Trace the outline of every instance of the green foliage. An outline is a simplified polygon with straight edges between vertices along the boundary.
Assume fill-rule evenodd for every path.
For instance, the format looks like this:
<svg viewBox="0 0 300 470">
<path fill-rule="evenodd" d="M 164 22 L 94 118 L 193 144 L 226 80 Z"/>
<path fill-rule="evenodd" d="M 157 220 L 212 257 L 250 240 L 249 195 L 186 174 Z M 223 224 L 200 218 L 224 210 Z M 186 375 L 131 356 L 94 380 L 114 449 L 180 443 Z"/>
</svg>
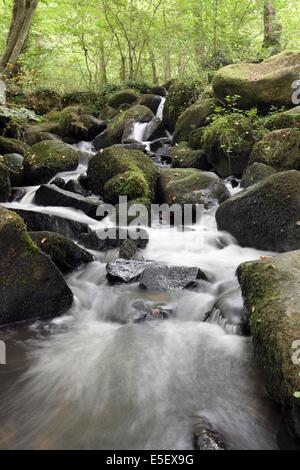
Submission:
<svg viewBox="0 0 300 470">
<path fill-rule="evenodd" d="M 146 94 L 151 93 L 151 85 L 148 84 L 142 81 L 134 80 L 127 80 L 124 85 L 126 88 L 133 89 L 143 94 Z"/>
<path fill-rule="evenodd" d="M 0 107 L 0 117 L 7 118 L 12 118 L 21 121 L 41 122 L 42 118 L 35 113 L 34 111 L 23 108 L 16 109 L 4 107 Z"/>
</svg>

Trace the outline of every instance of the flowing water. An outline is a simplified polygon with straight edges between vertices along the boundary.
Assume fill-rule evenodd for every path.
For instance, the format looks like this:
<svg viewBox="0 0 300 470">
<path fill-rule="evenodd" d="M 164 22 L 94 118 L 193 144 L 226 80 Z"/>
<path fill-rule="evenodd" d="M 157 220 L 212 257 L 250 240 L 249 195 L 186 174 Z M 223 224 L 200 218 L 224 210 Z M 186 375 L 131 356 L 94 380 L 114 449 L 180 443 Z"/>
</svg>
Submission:
<svg viewBox="0 0 300 470">
<path fill-rule="evenodd" d="M 198 266 L 206 273 L 210 282 L 201 284 L 195 291 L 171 292 L 152 294 L 139 290 L 137 284 L 117 286 L 110 286 L 106 279 L 106 262 L 116 256 L 116 251 L 105 253 L 94 252 L 95 261 L 68 276 L 67 281 L 74 294 L 74 305 L 67 314 L 55 320 L 8 328 L 1 331 L 1 338 L 7 342 L 7 366 L 0 366 L 1 387 L 0 394 L 0 448 L 51 449 L 192 449 L 194 428 L 203 416 L 207 418 L 222 435 L 231 449 L 267 449 L 288 448 L 293 446 L 283 428 L 280 411 L 269 400 L 265 392 L 261 375 L 253 357 L 251 338 L 241 335 L 239 327 L 243 320 L 243 304 L 235 273 L 237 266 L 244 261 L 256 259 L 268 253 L 240 247 L 230 235 L 216 231 L 215 208 L 206 212 L 204 219 L 188 231 L 182 232 L 177 229 L 161 229 L 157 226 L 149 229 L 150 242 L 143 254 L 144 258 L 172 265 Z M 52 207 L 41 208 L 34 204 L 35 188 L 29 188 L 23 200 L 6 206 L 38 210 L 85 222 L 94 228 L 108 224 L 105 220 L 100 223 L 73 209 Z M 140 323 L 133 322 L 138 308 L 136 303 L 165 308 L 172 312 L 169 320 Z M 203 322 L 203 317 L 223 300 L 224 315 L 215 310 L 209 321 Z M 86 161 L 81 161 L 77 171 L 59 176 L 76 177 L 86 169 Z M 78 147 L 91 155 L 93 151 L 88 143 L 81 143 Z"/>
</svg>

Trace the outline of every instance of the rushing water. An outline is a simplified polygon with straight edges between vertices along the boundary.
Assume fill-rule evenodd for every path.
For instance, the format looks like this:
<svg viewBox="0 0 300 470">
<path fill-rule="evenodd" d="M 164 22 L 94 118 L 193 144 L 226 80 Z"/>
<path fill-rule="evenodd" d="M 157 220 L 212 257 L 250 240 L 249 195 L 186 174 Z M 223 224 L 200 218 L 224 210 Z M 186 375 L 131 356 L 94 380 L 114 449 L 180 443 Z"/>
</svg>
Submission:
<svg viewBox="0 0 300 470">
<path fill-rule="evenodd" d="M 72 308 L 65 316 L 46 322 L 37 322 L 32 325 L 9 328 L 1 332 L 1 338 L 7 342 L 7 366 L 0 366 L 1 385 L 0 396 L 0 448 L 55 449 L 192 449 L 194 425 L 204 416 L 219 430 L 231 449 L 274 449 L 293 446 L 284 432 L 280 412 L 267 398 L 260 373 L 254 361 L 250 338 L 238 334 L 243 313 L 243 305 L 235 273 L 237 266 L 242 262 L 258 258 L 267 253 L 240 247 L 230 235 L 218 232 L 215 220 L 215 209 L 211 209 L 197 226 L 186 232 L 156 227 L 149 229 L 150 242 L 143 254 L 144 258 L 172 265 L 198 266 L 205 272 L 210 282 L 201 284 L 195 291 L 171 292 L 152 294 L 139 290 L 138 285 L 110 286 L 106 279 L 106 262 L 116 256 L 117 252 L 101 253 L 93 252 L 97 260 L 68 276 L 67 281 L 73 292 L 75 300 Z M 34 204 L 34 194 L 37 188 L 29 188 L 23 200 L 6 206 L 20 207 L 60 215 L 87 223 L 93 228 L 106 225 L 107 220 L 100 223 L 73 209 L 52 207 L 40 208 Z M 168 309 L 172 312 L 170 320 L 138 324 L 133 322 L 137 309 L 137 302 Z M 220 316 L 216 310 L 208 322 L 202 322 L 203 316 L 225 297 L 225 316 Z M 77 171 L 59 176 L 76 178 L 87 166 L 82 160 Z M 78 147 L 91 155 L 92 150 L 88 143 L 81 143 Z"/>
</svg>

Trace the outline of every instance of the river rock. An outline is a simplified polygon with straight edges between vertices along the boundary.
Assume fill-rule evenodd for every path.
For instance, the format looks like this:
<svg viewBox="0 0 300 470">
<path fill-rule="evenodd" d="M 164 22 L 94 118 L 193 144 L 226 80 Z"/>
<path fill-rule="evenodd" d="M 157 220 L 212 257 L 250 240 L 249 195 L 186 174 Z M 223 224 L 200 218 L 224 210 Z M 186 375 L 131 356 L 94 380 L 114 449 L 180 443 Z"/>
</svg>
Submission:
<svg viewBox="0 0 300 470">
<path fill-rule="evenodd" d="M 0 164 L 0 202 L 6 202 L 10 199 L 11 194 L 10 173 L 8 168 L 1 163 Z"/>
<path fill-rule="evenodd" d="M 144 271 L 140 281 L 140 288 L 152 291 L 166 291 L 176 289 L 182 289 L 194 287 L 196 286 L 199 279 L 206 279 L 205 274 L 199 269 L 195 267 L 171 267 L 160 265 L 153 265 L 146 268 Z"/>
<path fill-rule="evenodd" d="M 147 304 L 141 301 L 137 301 L 133 306 L 134 310 L 135 310 L 133 322 L 138 324 L 143 323 L 149 321 L 161 321 L 169 319 L 173 313 L 172 309 L 167 307 L 163 308 L 159 305 Z"/>
<path fill-rule="evenodd" d="M 163 138 L 166 136 L 166 132 L 163 124 L 161 120 L 156 115 L 147 125 L 143 139 L 145 142 L 150 141 L 157 140 L 155 139 Z"/>
<path fill-rule="evenodd" d="M 257 162 L 247 167 L 243 174 L 243 176 L 240 184 L 242 188 L 246 188 L 276 173 L 276 170 L 275 170 L 271 167 L 262 163 Z"/>
<path fill-rule="evenodd" d="M 171 151 L 172 159 L 172 163 L 174 168 L 193 168 L 202 170 L 206 171 L 212 168 L 208 162 L 205 154 L 203 150 L 192 150 L 186 142 L 181 142 L 180 144 L 176 144 Z"/>
<path fill-rule="evenodd" d="M 79 180 L 70 179 L 67 183 L 66 182 L 63 188 L 60 188 L 73 193 L 75 193 L 85 197 L 91 196 L 93 194 L 92 193 L 84 188 L 81 184 Z"/>
<path fill-rule="evenodd" d="M 57 186 L 58 188 L 63 189 L 65 188 L 66 183 L 64 179 L 60 177 L 57 177 L 49 184 Z"/>
<path fill-rule="evenodd" d="M 54 232 L 30 232 L 29 234 L 31 238 L 42 252 L 48 255 L 61 272 L 65 274 L 71 272 L 84 264 L 87 264 L 93 261 L 94 257 L 88 252 L 67 238 Z"/>
<path fill-rule="evenodd" d="M 110 95 L 109 99 L 108 100 L 108 106 L 112 108 L 117 109 L 122 105 L 124 104 L 128 104 L 132 106 L 138 102 L 140 96 L 138 92 L 134 90 L 130 89 L 123 89 L 125 90 L 118 91 Z"/>
<path fill-rule="evenodd" d="M 138 280 L 144 271 L 147 266 L 152 263 L 148 261 L 137 259 L 126 260 L 124 259 L 118 259 L 108 263 L 107 266 L 107 276 L 108 280 L 112 283 L 128 283 L 133 282 Z"/>
<path fill-rule="evenodd" d="M 273 131 L 264 136 L 264 138 L 256 143 L 253 148 L 249 163 L 259 162 L 272 167 L 277 171 L 298 170 L 300 169 L 300 129 L 282 129 Z"/>
<path fill-rule="evenodd" d="M 27 183 L 31 185 L 48 183 L 48 181 L 60 172 L 72 171 L 77 168 L 79 160 L 79 153 L 69 146 L 59 141 L 44 141 L 32 146 L 25 156 L 24 161 L 24 176 Z"/>
<path fill-rule="evenodd" d="M 99 200 L 94 200 L 97 198 L 91 198 L 85 197 L 79 194 L 74 193 L 61 189 L 54 185 L 41 185 L 37 191 L 35 197 L 35 204 L 44 206 L 70 207 L 83 212 L 89 216 L 93 218 L 98 219 L 97 212 L 98 208 L 101 203 Z"/>
<path fill-rule="evenodd" d="M 27 151 L 30 147 L 25 143 L 18 140 L 4 137 L 0 136 L 0 155 L 10 154 L 11 153 L 15 153 L 24 156 Z"/>
<path fill-rule="evenodd" d="M 179 118 L 177 122 L 173 139 L 175 143 L 178 143 L 184 141 L 188 142 L 191 132 L 206 125 L 207 123 L 207 119 L 213 111 L 216 105 L 216 101 L 213 99 L 207 99 L 205 100 L 197 101 L 196 103 L 186 109 Z"/>
<path fill-rule="evenodd" d="M 96 136 L 103 132 L 107 127 L 106 121 L 101 121 L 93 116 L 86 113 L 85 107 L 75 106 L 71 106 L 66 108 L 61 112 L 59 122 L 59 133 L 62 137 L 74 139 L 75 142 L 82 141 L 82 140 L 89 141 L 93 140 Z"/>
<path fill-rule="evenodd" d="M 208 173 L 195 169 L 162 169 L 160 174 L 159 183 L 159 192 L 162 202 L 166 203 L 170 205 L 175 204 L 203 204 L 207 207 L 223 202 L 230 197 L 230 194 L 224 183 L 214 173 Z"/>
<path fill-rule="evenodd" d="M 1 299 L 0 312 L 0 325 L 56 316 L 62 314 L 72 306 L 73 295 L 59 271 L 48 257 L 41 253 L 28 234 L 24 223 L 18 215 L 0 207 L 0 248 L 1 252 L 0 263 L 0 295 Z"/>
<path fill-rule="evenodd" d="M 136 254 L 138 249 L 137 244 L 134 240 L 128 239 L 129 240 L 124 240 L 120 248 L 119 254 L 119 258 L 124 259 L 132 259 Z"/>
<path fill-rule="evenodd" d="M 146 106 L 155 114 L 156 114 L 161 102 L 162 98 L 161 96 L 152 94 L 143 94 L 139 101 L 139 104 Z"/>
<path fill-rule="evenodd" d="M 225 97 L 235 95 L 240 97 L 237 101 L 237 106 L 247 109 L 257 106 L 264 109 L 269 109 L 271 105 L 279 107 L 285 106 L 292 107 L 292 82 L 299 80 L 300 66 L 300 52 L 284 51 L 283 52 L 268 59 L 259 64 L 251 63 L 244 63 L 229 65 L 219 70 L 216 74 L 212 83 L 214 92 L 217 97 L 221 102 L 225 102 Z"/>
<path fill-rule="evenodd" d="M 120 248 L 125 241 L 133 240 L 138 248 L 145 249 L 149 241 L 149 235 L 145 229 L 139 229 L 140 235 L 137 239 L 136 235 L 136 231 L 133 229 L 123 229 L 112 227 L 113 231 L 111 236 L 107 233 L 106 229 L 100 229 L 87 233 L 83 233 L 80 237 L 80 243 L 88 249 L 99 251 L 106 251 L 117 248 Z"/>
<path fill-rule="evenodd" d="M 58 233 L 72 239 L 78 240 L 81 234 L 88 232 L 88 225 L 72 220 L 50 214 L 35 211 L 31 211 L 23 209 L 9 209 L 18 214 L 25 222 L 27 226 L 28 230 L 36 232 L 45 231 Z"/>
<path fill-rule="evenodd" d="M 218 431 L 206 420 L 202 419 L 201 422 L 197 427 L 194 436 L 194 449 L 199 451 L 222 451 L 227 450 L 227 446 L 225 443 L 224 439 Z"/>
<path fill-rule="evenodd" d="M 2 163 L 5 167 L 9 169 L 9 174 L 11 185 L 16 187 L 17 186 L 21 186 L 24 184 L 23 165 L 23 161 L 24 157 L 19 154 L 11 153 L 13 154 L 7 154 L 3 156 L 0 156 L 0 163 Z"/>
<path fill-rule="evenodd" d="M 248 246 L 260 249 L 281 252 L 294 250 L 300 248 L 300 201 L 299 197 L 300 175 L 299 171 L 289 171 L 287 172 L 277 173 L 266 178 L 225 201 L 218 209 L 216 214 L 216 218 L 219 230 L 227 231 L 233 235 L 242 246 Z"/>
<path fill-rule="evenodd" d="M 267 391 L 274 401 L 282 406 L 285 412 L 289 412 L 289 419 L 290 431 L 300 439 L 300 401 L 294 395 L 296 391 L 300 391 L 299 358 L 300 323 L 300 297 L 299 293 L 300 271 L 300 251 L 295 251 L 262 260 L 242 264 L 238 269 L 238 276 L 244 298 L 250 317 L 250 325 L 255 353 L 263 372 Z"/>
<path fill-rule="evenodd" d="M 154 140 L 150 143 L 150 151 L 154 153 L 155 153 L 164 146 L 166 145 L 169 146 L 171 145 L 171 141 L 170 138 L 166 137 L 162 137 Z"/>
</svg>

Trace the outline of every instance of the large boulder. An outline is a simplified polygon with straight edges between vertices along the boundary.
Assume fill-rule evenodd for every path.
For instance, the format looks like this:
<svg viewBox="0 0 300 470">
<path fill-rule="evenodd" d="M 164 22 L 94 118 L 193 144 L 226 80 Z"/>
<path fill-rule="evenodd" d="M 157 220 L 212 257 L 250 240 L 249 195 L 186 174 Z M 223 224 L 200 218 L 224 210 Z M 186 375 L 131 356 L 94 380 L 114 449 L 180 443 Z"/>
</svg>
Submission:
<svg viewBox="0 0 300 470">
<path fill-rule="evenodd" d="M 41 251 L 50 257 L 53 262 L 61 272 L 65 274 L 70 272 L 85 264 L 92 262 L 94 258 L 89 252 L 83 249 L 67 238 L 54 232 L 30 232 L 29 235 Z"/>
<path fill-rule="evenodd" d="M 24 158 L 21 155 L 13 153 L 14 154 L 7 154 L 3 156 L 0 156 L 0 163 L 1 163 L 9 170 L 9 174 L 11 185 L 15 187 L 18 186 L 22 186 L 24 182 L 24 178 L 23 171 L 24 170 L 23 163 Z"/>
<path fill-rule="evenodd" d="M 300 169 L 300 130 L 296 129 L 283 129 L 273 131 L 267 134 L 259 141 L 254 146 L 250 158 L 250 164 L 256 162 L 271 166 L 277 171 L 284 171 L 293 169 L 298 170 Z"/>
<path fill-rule="evenodd" d="M 232 175 L 240 178 L 248 164 L 249 159 L 254 143 L 254 135 L 251 120 L 237 113 L 219 117 L 209 126 L 204 130 L 203 137 L 203 147 L 207 157 L 208 161 L 216 171 L 220 177 L 225 178 Z"/>
<path fill-rule="evenodd" d="M 238 269 L 238 276 L 246 306 L 249 312 L 250 320 L 250 325 L 255 353 L 261 365 L 268 393 L 276 402 L 282 406 L 287 415 L 287 421 L 293 434 L 300 438 L 300 401 L 294 394 L 300 391 L 299 358 L 300 323 L 300 297 L 299 293 L 300 273 L 300 251 L 294 251 L 259 261 L 242 264 Z"/>
<path fill-rule="evenodd" d="M 21 155 L 24 156 L 28 149 L 29 148 L 27 144 L 18 140 L 9 138 L 3 137 L 0 136 L 0 154 L 4 155 L 7 154 L 12 153 L 16 153 Z"/>
<path fill-rule="evenodd" d="M 223 203 L 218 209 L 216 214 L 216 218 L 219 230 L 230 232 L 238 241 L 243 246 L 248 246 L 260 249 L 281 252 L 294 250 L 300 248 L 300 200 L 299 196 L 300 178 L 300 172 L 296 171 L 287 171 L 289 172 L 277 173 L 244 190 Z"/>
<path fill-rule="evenodd" d="M 9 169 L 1 163 L 0 164 L 0 202 L 7 202 L 10 197 L 11 193 L 10 174 Z M 0 156 L 0 162 L 2 161 Z"/>
<path fill-rule="evenodd" d="M 207 123 L 207 119 L 214 109 L 216 103 L 214 99 L 205 99 L 207 100 L 198 101 L 194 104 L 187 108 L 182 114 L 177 121 L 174 136 L 174 142 L 177 143 L 181 141 L 188 141 L 191 132 L 206 125 Z"/>
<path fill-rule="evenodd" d="M 63 137 L 68 137 L 76 140 L 77 141 L 83 141 L 81 140 L 89 141 L 93 140 L 95 137 L 105 130 L 107 126 L 105 122 L 99 120 L 93 116 L 87 113 L 85 107 L 76 106 L 66 108 L 61 112 L 59 122 L 59 134 Z"/>
<path fill-rule="evenodd" d="M 162 100 L 162 97 L 157 95 L 149 94 L 144 94 L 140 99 L 139 104 L 143 105 L 147 107 L 155 114 L 156 114 Z"/>
<path fill-rule="evenodd" d="M 120 147 L 114 146 L 100 152 L 90 160 L 87 173 L 90 187 L 95 194 L 101 194 L 109 202 L 115 203 L 119 196 L 127 196 L 131 201 L 137 197 L 144 197 L 150 200 L 154 199 L 156 193 L 157 177 L 157 169 L 155 165 L 148 156 L 137 150 L 131 150 Z"/>
<path fill-rule="evenodd" d="M 125 90 L 118 91 L 109 96 L 108 102 L 108 106 L 112 108 L 117 109 L 122 105 L 126 104 L 131 105 L 137 104 L 138 101 L 140 96 L 138 92 L 134 90 L 130 89 L 123 89 Z"/>
<path fill-rule="evenodd" d="M 18 215 L 0 207 L 0 248 L 1 252 L 0 263 L 0 295 L 1 299 L 0 312 L 0 325 L 40 318 L 46 318 L 60 315 L 71 307 L 73 299 L 72 293 L 59 271 L 52 262 L 49 257 L 41 253 L 28 234 L 24 223 Z"/>
<path fill-rule="evenodd" d="M 26 182 L 32 185 L 46 183 L 59 172 L 71 171 L 77 168 L 79 160 L 79 153 L 69 146 L 59 141 L 43 141 L 32 146 L 26 154 L 24 160 L 24 174 Z"/>
<path fill-rule="evenodd" d="M 283 106 L 292 107 L 292 82 L 299 80 L 300 66 L 300 53 L 295 53 L 291 51 L 285 51 L 258 64 L 250 63 L 244 63 L 229 65 L 219 70 L 216 74 L 212 83 L 214 92 L 219 100 L 225 102 L 226 96 L 239 96 L 237 102 L 238 106 L 246 109 L 257 106 L 267 110 L 271 105 L 280 107 Z"/>
<path fill-rule="evenodd" d="M 170 205 L 175 204 L 183 205 L 184 204 L 203 204 L 207 207 L 223 202 L 231 195 L 222 180 L 220 180 L 214 173 L 208 173 L 195 169 L 162 169 L 159 180 L 159 194 L 162 201 Z"/>
<path fill-rule="evenodd" d="M 163 120 L 165 124 L 169 129 L 172 133 L 175 130 L 176 124 L 180 115 L 190 106 L 196 102 L 200 94 L 203 90 L 202 84 L 198 81 L 189 79 L 184 81 L 178 80 L 173 81 L 168 94 L 166 100 L 163 113 Z"/>
<path fill-rule="evenodd" d="M 55 185 L 41 185 L 36 192 L 35 198 L 35 202 L 37 205 L 44 206 L 71 207 L 79 211 L 81 211 L 90 217 L 97 219 L 97 211 L 101 202 L 94 197 L 86 197 L 60 188 Z"/>
<path fill-rule="evenodd" d="M 172 163 L 174 168 L 194 168 L 202 170 L 208 170 L 212 167 L 208 162 L 204 151 L 200 150 L 192 150 L 186 142 L 182 142 L 174 146 L 171 151 Z"/>
<path fill-rule="evenodd" d="M 240 185 L 242 188 L 246 188 L 276 173 L 276 171 L 271 167 L 262 163 L 253 163 L 253 164 L 247 167 L 243 174 L 243 176 L 241 180 Z"/>
</svg>

